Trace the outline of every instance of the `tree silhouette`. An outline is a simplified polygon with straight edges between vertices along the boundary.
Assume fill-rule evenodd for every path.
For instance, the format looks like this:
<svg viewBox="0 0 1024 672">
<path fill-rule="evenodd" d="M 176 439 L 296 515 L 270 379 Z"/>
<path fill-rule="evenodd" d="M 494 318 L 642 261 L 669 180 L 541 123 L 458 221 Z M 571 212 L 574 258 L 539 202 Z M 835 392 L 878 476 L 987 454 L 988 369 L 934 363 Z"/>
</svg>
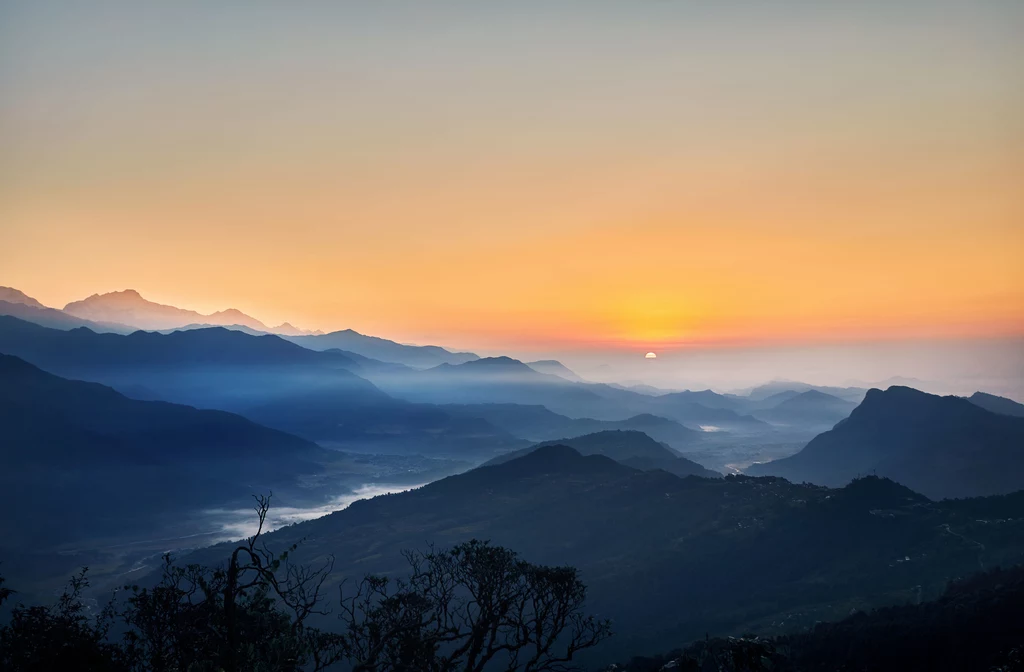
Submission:
<svg viewBox="0 0 1024 672">
<path fill-rule="evenodd" d="M 363 580 L 351 596 L 342 595 L 342 615 L 354 672 L 393 672 L 417 670 L 423 672 L 481 672 L 492 663 L 510 672 L 556 672 L 570 669 L 575 653 L 595 645 L 610 635 L 609 623 L 581 612 L 587 590 L 572 567 L 546 567 L 529 564 L 507 549 L 474 540 L 448 550 L 405 553 L 413 573 L 406 581 L 370 576 Z"/>
<path fill-rule="evenodd" d="M 573 656 L 609 636 L 609 624 L 582 613 L 586 590 L 573 568 L 536 566 L 521 560 L 513 551 L 475 540 L 444 551 L 406 552 L 412 574 L 398 581 L 367 575 L 350 595 L 341 590 L 338 633 L 311 626 L 312 618 L 329 614 L 324 588 L 333 567 L 333 557 L 316 567 L 291 562 L 298 543 L 277 555 L 262 542 L 271 497 L 256 496 L 257 532 L 231 550 L 226 567 L 178 566 L 166 554 L 158 583 L 151 587 L 129 586 L 93 616 L 82 601 L 82 591 L 88 587 L 87 568 L 74 577 L 55 606 L 14 607 L 10 622 L 0 627 L 0 668 L 6 671 L 66 669 L 120 672 L 250 672 L 316 672 L 346 661 L 353 672 L 481 672 L 492 665 L 511 672 L 559 672 L 570 669 Z M 13 595 L 0 576 L 0 605 Z"/>
</svg>

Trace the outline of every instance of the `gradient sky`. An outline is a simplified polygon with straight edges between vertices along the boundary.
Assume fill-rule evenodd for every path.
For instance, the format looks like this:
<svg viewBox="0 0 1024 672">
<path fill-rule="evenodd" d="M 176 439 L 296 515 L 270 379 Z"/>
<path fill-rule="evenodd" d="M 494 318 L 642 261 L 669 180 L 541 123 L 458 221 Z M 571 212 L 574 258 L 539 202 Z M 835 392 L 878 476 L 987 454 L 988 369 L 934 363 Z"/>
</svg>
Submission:
<svg viewBox="0 0 1024 672">
<path fill-rule="evenodd" d="M 659 348 L 698 344 L 837 342 L 853 340 L 1024 334 L 1024 2 L 806 2 L 585 1 L 437 2 L 233 3 L 0 2 L 0 280 L 54 306 L 95 293 L 133 287 L 151 299 L 204 311 L 235 307 L 264 320 L 322 329 L 349 328 L 402 340 L 486 349 Z"/>
</svg>

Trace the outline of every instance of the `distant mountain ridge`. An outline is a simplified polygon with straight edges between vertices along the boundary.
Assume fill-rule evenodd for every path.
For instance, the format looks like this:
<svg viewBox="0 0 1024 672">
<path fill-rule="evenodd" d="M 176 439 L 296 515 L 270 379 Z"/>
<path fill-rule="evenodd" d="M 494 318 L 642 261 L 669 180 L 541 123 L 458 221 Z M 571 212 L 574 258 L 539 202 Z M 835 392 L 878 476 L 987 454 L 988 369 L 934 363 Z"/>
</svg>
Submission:
<svg viewBox="0 0 1024 672">
<path fill-rule="evenodd" d="M 552 446 L 566 446 L 585 456 L 594 455 L 601 455 L 624 465 L 642 470 L 661 469 L 678 476 L 699 476 L 705 478 L 721 478 L 722 474 L 705 468 L 701 465 L 679 455 L 669 448 L 640 431 L 632 430 L 606 430 L 590 434 L 547 441 L 534 446 L 500 456 L 489 461 L 484 466 L 502 464 Z"/>
<path fill-rule="evenodd" d="M 43 306 L 37 307 L 29 303 L 15 302 L 0 300 L 0 316 L 10 316 L 45 327 L 65 330 L 84 327 L 96 332 L 105 332 L 125 334 L 130 333 L 136 329 L 126 325 L 111 323 L 101 323 L 76 317 L 59 310 Z"/>
<path fill-rule="evenodd" d="M 560 362 L 556 360 L 538 360 L 540 361 L 526 362 L 526 365 L 538 372 L 558 376 L 573 382 L 584 382 L 580 376 Z"/>
<path fill-rule="evenodd" d="M 482 418 L 518 437 L 538 443 L 569 436 L 580 436 L 606 430 L 637 430 L 660 442 L 665 443 L 677 450 L 683 450 L 700 442 L 705 434 L 689 428 L 673 420 L 645 413 L 636 415 L 623 420 L 597 420 L 589 418 L 572 418 L 556 413 L 541 405 L 535 404 L 516 404 L 489 403 L 485 404 L 455 404 L 442 406 L 453 413 Z"/>
<path fill-rule="evenodd" d="M 42 303 L 19 290 L 10 287 L 0 286 L 0 301 L 3 301 L 14 304 L 21 304 L 35 308 L 47 308 Z"/>
<path fill-rule="evenodd" d="M 93 295 L 82 300 L 70 302 L 61 310 L 49 308 L 15 288 L 0 287 L 0 315 L 10 315 L 52 328 L 68 329 L 83 326 L 98 332 L 127 333 L 137 330 L 169 332 L 177 330 L 198 329 L 219 326 L 255 335 L 267 333 L 282 336 L 308 349 L 317 350 L 338 349 L 356 353 L 373 359 L 420 368 L 427 368 L 444 363 L 462 363 L 478 358 L 474 353 L 452 352 L 438 346 L 419 346 L 402 344 L 382 338 L 362 334 L 350 329 L 328 333 L 300 329 L 287 322 L 272 327 L 236 309 L 231 308 L 205 315 L 195 311 L 149 301 L 132 289 Z"/>
<path fill-rule="evenodd" d="M 894 386 L 885 391 L 870 389 L 863 402 L 844 420 L 812 440 L 803 450 L 788 458 L 752 466 L 745 471 L 753 475 L 776 475 L 795 481 L 805 481 L 828 486 L 840 486 L 859 476 L 873 473 L 890 478 L 932 498 L 968 497 L 1002 494 L 1024 489 L 1024 418 L 995 414 L 959 397 L 940 397 L 909 388 Z"/>
<path fill-rule="evenodd" d="M 178 515 L 200 507 L 243 501 L 249 491 L 284 487 L 301 474 L 319 471 L 319 465 L 341 455 L 313 443 L 224 411 L 200 410 L 188 406 L 130 399 L 104 385 L 67 379 L 47 373 L 17 357 L 0 354 L 0 487 L 0 507 L 22 513 L 0 519 L 0 545 L 12 544 L 12 537 L 53 543 L 91 534 L 103 535 L 125 526 L 147 525 L 147 516 Z"/>
<path fill-rule="evenodd" d="M 236 309 L 231 308 L 206 315 L 195 311 L 157 303 L 145 299 L 136 290 L 127 289 L 103 294 L 94 294 L 85 299 L 68 303 L 63 309 L 66 313 L 84 319 L 100 322 L 114 322 L 128 324 L 144 330 L 172 329 L 191 324 L 206 324 L 220 326 L 240 325 L 263 332 L 271 332 L 270 328 L 260 321 Z"/>
<path fill-rule="evenodd" d="M 514 549 L 531 562 L 578 567 L 588 587 L 587 607 L 617 624 L 605 652 L 628 656 L 665 649 L 712 632 L 739 634 L 750 631 L 750 624 L 787 622 L 787 628 L 798 629 L 848 615 L 851 609 L 906 602 L 910 594 L 926 599 L 941 592 L 951 578 L 989 566 L 1012 564 L 1024 557 L 1024 500 L 1018 495 L 963 502 L 933 502 L 886 479 L 867 477 L 839 490 L 795 484 L 777 478 L 681 478 L 660 470 L 637 470 L 602 455 L 587 455 L 557 442 L 501 464 L 485 466 L 403 493 L 356 502 L 346 510 L 273 532 L 266 540 L 273 547 L 285 547 L 302 538 L 303 562 L 320 562 L 329 556 L 337 558 L 338 579 L 374 573 L 405 576 L 403 550 L 433 543 L 442 549 L 475 537 Z M 224 556 L 225 547 L 202 550 L 194 561 L 210 563 Z"/>
<path fill-rule="evenodd" d="M 436 407 L 394 399 L 362 376 L 367 375 L 410 375 L 404 367 L 368 359 L 350 352 L 309 350 L 280 337 L 268 334 L 252 335 L 218 326 L 163 333 L 140 331 L 127 335 L 93 332 L 88 329 L 54 330 L 8 316 L 0 316 L 0 352 L 16 355 L 55 374 L 102 383 L 140 399 L 169 401 L 233 412 L 267 425 L 314 441 L 344 442 L 346 449 L 361 452 L 416 454 L 480 461 L 527 444 L 482 419 L 451 415 Z"/>
<path fill-rule="evenodd" d="M 378 360 L 406 365 L 411 367 L 423 369 L 445 364 L 459 364 L 478 359 L 477 355 L 467 352 L 453 352 L 439 346 L 428 345 L 422 346 L 404 344 L 378 337 L 365 335 L 351 329 L 347 329 L 324 334 L 306 335 L 283 335 L 292 342 L 313 350 L 338 349 L 355 353 Z"/>
<path fill-rule="evenodd" d="M 358 369 L 356 362 L 340 353 L 320 353 L 303 348 L 272 334 L 251 335 L 223 327 L 209 327 L 160 333 L 139 330 L 127 335 L 94 332 L 86 328 L 57 331 L 7 316 L 0 316 L 0 351 L 22 356 L 41 366 L 58 369 L 117 368 L 148 366 L 178 366 L 202 363 L 217 365 L 248 364 L 326 364 L 345 369 Z"/>
<path fill-rule="evenodd" d="M 980 407 L 995 413 L 1019 417 L 1024 417 L 1024 405 L 1007 398 L 985 393 L 979 391 L 967 398 L 968 401 Z"/>
<path fill-rule="evenodd" d="M 859 402 L 863 399 L 867 389 L 859 387 L 842 387 L 815 385 L 794 381 L 773 381 L 755 387 L 746 391 L 746 395 L 749 399 L 757 401 L 778 393 L 787 391 L 804 392 L 811 390 L 815 390 L 850 401 Z"/>
<path fill-rule="evenodd" d="M 802 426 L 825 426 L 830 427 L 849 415 L 857 407 L 856 403 L 813 389 L 784 397 L 778 404 L 760 411 L 754 411 L 756 417 L 775 423 Z M 770 400 L 780 395 L 773 395 Z"/>
</svg>

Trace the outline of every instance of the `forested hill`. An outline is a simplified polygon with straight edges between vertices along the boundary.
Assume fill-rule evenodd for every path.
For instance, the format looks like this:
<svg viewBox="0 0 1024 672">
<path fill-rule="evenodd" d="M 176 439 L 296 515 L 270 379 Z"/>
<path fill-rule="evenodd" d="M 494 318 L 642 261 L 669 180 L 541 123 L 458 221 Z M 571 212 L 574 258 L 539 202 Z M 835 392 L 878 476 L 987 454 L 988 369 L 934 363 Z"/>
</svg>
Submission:
<svg viewBox="0 0 1024 672">
<path fill-rule="evenodd" d="M 313 562 L 332 556 L 337 560 L 332 581 L 358 578 L 369 572 L 400 576 L 404 568 L 403 550 L 429 544 L 445 547 L 477 537 L 516 550 L 533 563 L 577 566 L 590 589 L 588 603 L 594 611 L 615 621 L 615 636 L 601 655 L 659 652 L 708 632 L 734 633 L 798 627 L 845 616 L 851 609 L 903 602 L 917 595 L 938 596 L 949 580 L 988 567 L 1024 561 L 1024 502 L 1019 498 L 995 498 L 965 502 L 933 502 L 894 482 L 869 476 L 840 489 L 794 484 L 778 478 L 729 477 L 716 479 L 682 478 L 660 471 L 639 471 L 600 455 L 583 456 L 567 446 L 547 446 L 508 462 L 453 476 L 412 491 L 356 502 L 349 509 L 272 533 L 266 542 L 279 549 L 305 538 L 297 559 Z M 196 556 L 214 562 L 224 552 L 216 547 Z"/>
</svg>

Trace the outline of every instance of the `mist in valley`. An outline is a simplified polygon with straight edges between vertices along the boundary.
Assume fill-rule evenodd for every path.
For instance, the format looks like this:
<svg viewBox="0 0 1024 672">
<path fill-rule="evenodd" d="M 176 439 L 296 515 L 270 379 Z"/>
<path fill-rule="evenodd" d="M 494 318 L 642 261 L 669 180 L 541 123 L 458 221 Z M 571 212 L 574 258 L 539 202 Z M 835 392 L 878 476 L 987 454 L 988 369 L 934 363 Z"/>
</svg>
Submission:
<svg viewBox="0 0 1024 672">
<path fill-rule="evenodd" d="M 1024 213 L 1020 177 L 1024 87 L 1024 1 L 907 0 L 883 3 L 516 2 L 88 3 L 0 2 L 0 672 L 177 672 L 1019 672 L 1024 670 Z"/>
</svg>

